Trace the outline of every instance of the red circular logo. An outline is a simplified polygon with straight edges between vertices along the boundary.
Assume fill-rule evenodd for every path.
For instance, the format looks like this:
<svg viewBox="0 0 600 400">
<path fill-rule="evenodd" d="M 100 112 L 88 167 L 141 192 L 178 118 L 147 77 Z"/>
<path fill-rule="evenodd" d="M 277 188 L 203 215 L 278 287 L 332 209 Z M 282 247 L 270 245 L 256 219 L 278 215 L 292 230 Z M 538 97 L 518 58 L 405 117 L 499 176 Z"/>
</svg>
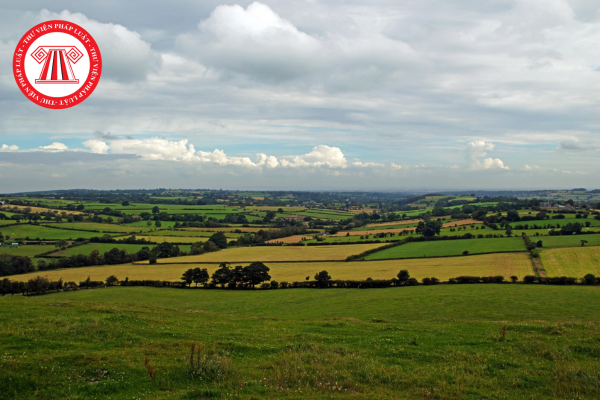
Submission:
<svg viewBox="0 0 600 400">
<path fill-rule="evenodd" d="M 100 51 L 94 39 L 84 28 L 67 21 L 55 20 L 42 23 L 29 30 L 21 39 L 16 47 L 13 59 L 13 71 L 16 82 L 23 94 L 33 102 L 45 108 L 60 109 L 72 107 L 84 101 L 95 89 L 99 81 L 102 69 L 102 63 Z"/>
</svg>

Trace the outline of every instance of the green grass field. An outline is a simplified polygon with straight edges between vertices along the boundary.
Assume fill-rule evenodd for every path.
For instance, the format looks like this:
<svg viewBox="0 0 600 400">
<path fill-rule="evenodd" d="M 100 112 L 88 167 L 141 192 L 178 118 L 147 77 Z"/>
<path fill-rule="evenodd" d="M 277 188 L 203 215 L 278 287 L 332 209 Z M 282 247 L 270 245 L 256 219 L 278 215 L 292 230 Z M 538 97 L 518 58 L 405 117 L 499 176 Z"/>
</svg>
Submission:
<svg viewBox="0 0 600 400">
<path fill-rule="evenodd" d="M 584 244 L 584 246 L 600 246 L 600 234 L 587 234 L 583 235 L 547 236 L 542 238 L 536 237 L 530 237 L 530 239 L 534 241 L 541 240 L 544 248 L 577 247 L 581 247 L 581 239 L 589 242 Z"/>
<path fill-rule="evenodd" d="M 20 224 L 20 225 L 8 227 L 2 230 L 4 236 L 10 236 L 10 240 L 19 239 L 25 239 L 34 240 L 38 239 L 45 240 L 52 240 L 84 238 L 88 239 L 92 237 L 99 236 L 99 233 L 95 232 L 77 231 L 52 228 L 39 225 L 29 224 Z"/>
<path fill-rule="evenodd" d="M 532 263 L 527 254 L 515 253 L 505 253 L 503 254 L 489 254 L 464 257 L 439 258 L 415 260 L 392 260 L 360 262 L 303 262 L 265 263 L 270 269 L 271 279 L 281 282 L 304 281 L 307 276 L 312 280 L 317 273 L 325 269 L 335 279 L 351 280 L 378 279 L 390 279 L 395 277 L 401 269 L 409 270 L 411 276 L 419 280 L 426 277 L 435 277 L 444 281 L 459 276 L 503 276 L 507 279 L 514 275 L 521 279 L 526 275 L 533 274 Z M 126 278 L 140 280 L 149 279 L 156 280 L 179 281 L 184 271 L 195 266 L 188 264 L 124 264 L 122 265 L 98 266 L 47 271 L 11 276 L 13 280 L 26 281 L 40 274 L 50 279 L 79 282 L 90 276 L 92 280 L 105 280 L 110 274 L 122 279 Z M 218 263 L 196 265 L 202 268 L 206 268 L 211 276 L 218 267 Z M 177 263 L 180 258 L 172 258 L 170 262 Z M 240 262 L 232 265 L 248 265 Z"/>
<path fill-rule="evenodd" d="M 565 214 L 565 219 L 551 219 L 536 221 L 524 221 L 514 222 L 510 223 L 511 226 L 522 225 L 528 224 L 531 228 L 534 225 L 543 226 L 548 224 L 553 225 L 560 224 L 561 227 L 569 223 L 579 223 L 583 225 L 588 221 L 592 227 L 600 227 L 600 220 L 593 219 L 593 216 L 588 216 L 588 218 L 576 218 L 568 214 Z"/>
<path fill-rule="evenodd" d="M 372 290 L 335 290 L 217 291 L 140 288 L 115 288 L 88 290 L 33 297 L 7 296 L 0 299 L 0 398 L 84 399 L 178 398 L 309 399 L 349 398 L 358 399 L 594 399 L 600 397 L 598 357 L 600 353 L 600 290 L 595 287 L 573 287 L 510 285 L 445 285 L 441 286 Z M 191 343 L 201 346 L 200 366 L 193 375 L 188 367 Z M 144 359 L 156 371 L 155 384 L 144 367 Z M 506 326 L 505 340 L 499 340 L 502 326 Z"/>
<path fill-rule="evenodd" d="M 137 226 L 114 224 L 103 223 L 83 222 L 77 222 L 71 223 L 65 222 L 67 223 L 53 223 L 52 226 L 59 228 L 75 229 L 79 230 L 98 231 L 101 233 L 106 232 L 133 233 L 138 233 L 141 231 L 145 232 L 155 228 L 154 226 L 149 227 L 145 226 Z"/>
<path fill-rule="evenodd" d="M 143 234 L 146 236 L 165 236 L 198 237 L 203 237 L 207 238 L 215 234 L 215 232 L 211 232 L 209 227 L 206 231 L 198 230 L 162 230 L 154 232 L 150 232 Z M 229 232 L 223 232 L 227 238 L 238 238 L 241 234 Z M 236 228 L 230 228 L 230 230 L 234 230 Z"/>
<path fill-rule="evenodd" d="M 88 255 L 93 251 L 98 250 L 102 254 L 111 250 L 114 248 L 123 249 L 130 253 L 136 253 L 144 247 L 154 248 L 156 245 L 125 244 L 111 243 L 91 243 L 85 245 L 69 248 L 65 250 L 57 251 L 51 254 L 53 256 L 66 256 L 64 257 L 81 254 Z M 179 245 L 180 250 L 188 252 L 190 251 L 190 245 Z"/>
<path fill-rule="evenodd" d="M 600 247 L 572 247 L 570 248 L 561 248 L 545 250 L 541 251 L 541 259 L 548 276 L 559 276 L 582 277 L 589 273 L 600 276 Z"/>
<path fill-rule="evenodd" d="M 24 245 L 17 247 L 19 248 L 0 247 L 0 254 L 8 254 L 18 256 L 26 256 L 33 257 L 33 256 L 47 252 L 55 248 L 52 244 L 47 245 Z"/>
<path fill-rule="evenodd" d="M 408 243 L 374 253 L 364 257 L 368 260 L 399 258 L 426 257 L 440 256 L 461 255 L 465 250 L 472 254 L 490 253 L 508 251 L 526 251 L 523 239 L 519 238 L 491 238 L 489 239 L 468 239 L 446 240 Z"/>
</svg>

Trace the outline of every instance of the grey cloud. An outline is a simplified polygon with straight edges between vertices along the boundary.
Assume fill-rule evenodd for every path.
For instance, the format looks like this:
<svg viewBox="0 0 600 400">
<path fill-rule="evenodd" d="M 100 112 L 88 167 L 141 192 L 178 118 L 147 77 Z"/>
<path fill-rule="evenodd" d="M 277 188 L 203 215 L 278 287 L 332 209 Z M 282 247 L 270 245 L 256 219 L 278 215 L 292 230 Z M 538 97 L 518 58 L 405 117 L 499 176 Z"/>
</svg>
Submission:
<svg viewBox="0 0 600 400">
<path fill-rule="evenodd" d="M 98 139 L 107 140 L 118 140 L 119 138 L 109 132 L 103 133 L 105 132 L 95 131 L 93 134 L 94 137 Z"/>
<path fill-rule="evenodd" d="M 582 141 L 575 139 L 569 140 L 561 141 L 559 146 L 557 149 L 562 151 L 573 152 L 578 152 L 593 151 L 599 148 L 598 144 L 591 141 Z"/>
</svg>

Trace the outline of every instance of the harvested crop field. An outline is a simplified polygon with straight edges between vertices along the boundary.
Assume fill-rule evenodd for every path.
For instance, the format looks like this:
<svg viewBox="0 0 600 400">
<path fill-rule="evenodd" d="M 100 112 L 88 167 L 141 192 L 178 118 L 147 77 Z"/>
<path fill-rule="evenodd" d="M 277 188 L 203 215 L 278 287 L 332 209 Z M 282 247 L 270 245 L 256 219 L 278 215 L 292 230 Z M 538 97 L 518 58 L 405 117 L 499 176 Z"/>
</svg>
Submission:
<svg viewBox="0 0 600 400">
<path fill-rule="evenodd" d="M 541 259 L 544 267 L 549 277 L 557 276 L 582 277 L 589 273 L 600 276 L 600 247 L 574 247 L 570 248 L 564 248 L 545 250 L 541 253 Z"/>
<path fill-rule="evenodd" d="M 401 260 L 357 262 L 343 262 L 265 263 L 270 269 L 272 279 L 280 282 L 304 281 L 308 275 L 312 280 L 317 272 L 327 270 L 333 279 L 362 280 L 370 277 L 374 279 L 392 279 L 402 269 L 408 270 L 411 276 L 420 280 L 426 277 L 434 277 L 443 280 L 463 275 L 476 276 L 493 276 L 502 275 L 507 279 L 514 274 L 521 279 L 526 275 L 533 274 L 530 258 L 524 254 L 492 254 L 486 255 L 415 260 Z M 158 280 L 179 281 L 184 271 L 195 266 L 188 264 L 125 264 L 111 266 L 78 268 L 31 273 L 22 275 L 10 276 L 14 280 L 27 280 L 38 275 L 46 276 L 50 279 L 60 279 L 78 282 L 84 280 L 89 276 L 93 280 L 103 280 L 113 274 L 120 279 L 141 280 L 145 279 Z M 210 275 L 218 268 L 218 263 L 196 265 L 201 268 L 207 268 Z M 246 262 L 232 265 L 247 265 Z M 171 261 L 182 259 L 178 258 Z"/>
<path fill-rule="evenodd" d="M 293 243 L 297 243 L 301 242 L 303 238 L 309 239 L 309 240 L 313 237 L 313 233 L 308 235 L 297 235 L 285 237 L 284 238 L 274 239 L 267 242 L 268 243 L 283 243 L 288 244 Z"/>
<path fill-rule="evenodd" d="M 159 259 L 157 263 L 165 263 L 174 262 L 183 263 L 206 262 L 230 262 L 259 261 L 263 262 L 272 261 L 313 261 L 326 260 L 331 261 L 344 260 L 349 256 L 382 246 L 382 244 L 360 244 L 358 245 L 309 246 L 267 246 L 247 247 L 226 249 L 215 252 L 199 255 L 179 257 L 174 261 L 171 259 Z"/>
</svg>

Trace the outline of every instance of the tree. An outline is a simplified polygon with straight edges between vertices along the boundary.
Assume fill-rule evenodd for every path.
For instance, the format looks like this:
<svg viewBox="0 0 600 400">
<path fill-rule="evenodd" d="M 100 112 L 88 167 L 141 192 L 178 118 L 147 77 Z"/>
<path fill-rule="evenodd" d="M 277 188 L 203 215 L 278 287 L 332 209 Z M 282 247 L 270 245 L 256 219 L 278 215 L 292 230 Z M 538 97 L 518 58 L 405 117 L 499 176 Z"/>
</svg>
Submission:
<svg viewBox="0 0 600 400">
<path fill-rule="evenodd" d="M 323 286 L 327 284 L 327 282 L 332 280 L 331 276 L 329 274 L 326 270 L 323 270 L 315 275 L 315 280 L 320 284 L 318 285 Z"/>
<path fill-rule="evenodd" d="M 154 206 L 152 209 L 152 213 L 154 214 L 158 214 L 160 211 L 160 210 L 158 206 Z"/>
<path fill-rule="evenodd" d="M 209 238 L 209 241 L 212 241 L 215 245 L 221 249 L 223 249 L 227 248 L 227 239 L 223 232 L 218 232 L 214 234 Z"/>
<path fill-rule="evenodd" d="M 506 219 L 510 222 L 520 221 L 521 219 L 520 215 L 519 215 L 518 211 L 514 210 L 508 210 L 507 213 Z"/>
<path fill-rule="evenodd" d="M 442 221 L 436 221 L 430 220 L 426 222 L 422 221 L 421 220 L 418 224 L 415 230 L 416 233 L 419 233 L 426 237 L 432 237 L 436 235 L 436 234 L 440 234 L 440 231 L 443 225 Z"/>
<path fill-rule="evenodd" d="M 83 204 L 79 204 L 76 208 L 76 210 L 81 211 L 85 209 L 85 206 Z"/>
<path fill-rule="evenodd" d="M 586 240 L 580 240 L 580 242 L 582 247 L 587 243 L 589 242 Z"/>
<path fill-rule="evenodd" d="M 114 275 L 110 275 L 112 276 L 107 277 L 105 281 L 107 286 L 111 286 L 115 285 L 119 282 L 118 278 Z"/>
<path fill-rule="evenodd" d="M 227 263 L 221 263 L 218 268 L 213 274 L 211 278 L 214 284 L 221 284 L 221 287 L 230 282 L 232 271 Z"/>
<path fill-rule="evenodd" d="M 536 247 L 540 248 L 543 247 L 543 243 L 542 240 L 538 240 L 536 243 Z"/>
<path fill-rule="evenodd" d="M 158 245 L 152 249 L 152 253 L 158 258 L 167 258 L 177 256 L 178 251 L 176 251 L 176 246 L 171 243 L 167 242 L 163 242 Z"/>
<path fill-rule="evenodd" d="M 130 201 L 123 201 L 121 205 L 124 206 L 128 206 L 130 205 L 129 202 Z"/>
<path fill-rule="evenodd" d="M 594 275 L 590 273 L 590 274 L 585 275 L 583 280 L 585 285 L 595 285 L 597 282 L 595 275 Z"/>
<path fill-rule="evenodd" d="M 244 281 L 249 284 L 253 287 L 256 285 L 266 281 L 270 281 L 271 277 L 269 274 L 270 269 L 265 265 L 261 262 L 254 262 L 249 265 L 243 268 Z"/>
<path fill-rule="evenodd" d="M 512 282 L 512 283 L 516 283 L 518 281 L 518 277 L 513 275 L 513 276 L 510 277 L 510 278 Z"/>
<path fill-rule="evenodd" d="M 191 283 L 193 282 L 193 270 L 191 269 L 189 269 L 185 271 L 180 279 L 186 284 L 191 287 Z"/>
<path fill-rule="evenodd" d="M 202 269 L 198 268 L 194 268 L 193 270 L 192 277 L 193 282 L 198 286 L 198 282 L 204 286 L 209 279 L 209 275 L 206 268 Z"/>
<path fill-rule="evenodd" d="M 410 275 L 408 271 L 406 270 L 400 270 L 400 271 L 397 275 L 398 280 L 400 285 L 405 285 L 409 279 L 410 277 Z"/>
<path fill-rule="evenodd" d="M 211 252 L 218 251 L 219 249 L 219 248 L 215 243 L 210 240 L 205 243 L 204 242 L 203 248 L 205 252 Z"/>
<path fill-rule="evenodd" d="M 55 247 L 60 248 L 58 249 L 63 250 L 67 247 L 68 243 L 66 240 L 62 239 L 55 244 Z"/>
<path fill-rule="evenodd" d="M 508 237 L 512 236 L 512 229 L 511 225 L 506 224 L 508 225 L 506 225 L 506 230 L 505 232 Z"/>
<path fill-rule="evenodd" d="M 155 227 L 160 227 L 162 226 L 161 221 L 157 220 L 155 222 Z"/>
<path fill-rule="evenodd" d="M 48 265 L 47 261 L 43 259 L 40 259 L 37 264 L 37 267 L 38 271 L 43 271 L 47 269 Z"/>
<path fill-rule="evenodd" d="M 201 254 L 205 252 L 204 247 L 203 249 L 204 242 L 200 241 L 193 244 L 192 244 L 189 255 L 194 255 Z"/>
</svg>

